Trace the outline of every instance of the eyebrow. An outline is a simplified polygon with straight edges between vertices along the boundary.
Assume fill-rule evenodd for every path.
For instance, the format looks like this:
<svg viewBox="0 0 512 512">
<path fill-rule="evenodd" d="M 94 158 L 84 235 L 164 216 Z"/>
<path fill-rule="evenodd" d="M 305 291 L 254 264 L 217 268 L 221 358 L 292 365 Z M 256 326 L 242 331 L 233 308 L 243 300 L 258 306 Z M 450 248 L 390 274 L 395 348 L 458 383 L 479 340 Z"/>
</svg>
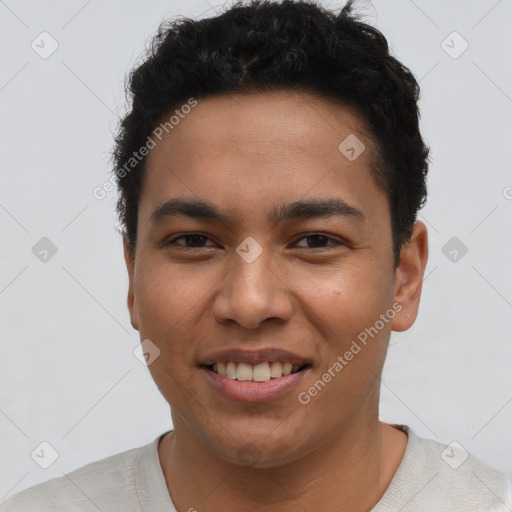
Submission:
<svg viewBox="0 0 512 512">
<path fill-rule="evenodd" d="M 362 211 L 350 205 L 340 198 L 323 198 L 318 199 L 299 200 L 295 202 L 282 204 L 275 208 L 269 213 L 268 220 L 274 226 L 287 220 L 296 219 L 310 219 L 337 215 L 363 221 L 365 217 Z M 232 222 L 228 215 L 222 212 L 213 204 L 200 200 L 176 197 L 171 199 L 160 205 L 153 211 L 150 217 L 150 222 L 155 226 L 167 219 L 182 215 L 197 219 L 205 219 L 219 221 L 228 224 Z"/>
</svg>

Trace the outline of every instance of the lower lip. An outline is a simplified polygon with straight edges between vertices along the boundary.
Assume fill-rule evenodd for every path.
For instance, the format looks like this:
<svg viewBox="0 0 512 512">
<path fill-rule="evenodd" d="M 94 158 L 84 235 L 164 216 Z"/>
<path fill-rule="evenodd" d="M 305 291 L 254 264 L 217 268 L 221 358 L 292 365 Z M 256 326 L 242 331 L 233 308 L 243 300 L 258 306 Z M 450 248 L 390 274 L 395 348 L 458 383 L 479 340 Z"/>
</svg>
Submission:
<svg viewBox="0 0 512 512">
<path fill-rule="evenodd" d="M 210 383 L 219 391 L 228 398 L 243 402 L 262 402 L 274 400 L 285 395 L 297 387 L 300 382 L 309 368 L 304 369 L 298 372 L 281 377 L 262 382 L 246 381 L 240 381 L 224 377 L 206 368 L 202 367 L 200 369 Z"/>
</svg>

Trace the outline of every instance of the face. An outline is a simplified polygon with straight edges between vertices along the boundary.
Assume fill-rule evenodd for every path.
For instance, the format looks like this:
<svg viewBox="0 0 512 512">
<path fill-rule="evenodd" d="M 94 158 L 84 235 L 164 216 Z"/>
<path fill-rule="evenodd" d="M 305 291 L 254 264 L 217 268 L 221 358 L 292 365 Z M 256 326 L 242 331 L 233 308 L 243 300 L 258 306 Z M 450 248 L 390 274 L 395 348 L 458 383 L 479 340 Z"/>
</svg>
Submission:
<svg viewBox="0 0 512 512">
<path fill-rule="evenodd" d="M 232 462 L 247 455 L 260 467 L 285 463 L 314 450 L 358 419 L 374 417 L 378 409 L 379 381 L 391 330 L 405 330 L 414 320 L 419 299 L 418 282 L 413 294 L 409 268 L 418 268 L 404 253 L 402 269 L 394 270 L 390 213 L 387 197 L 376 185 L 369 169 L 374 155 L 372 142 L 364 133 L 358 112 L 303 93 L 283 91 L 268 93 L 218 96 L 204 99 L 150 151 L 139 208 L 137 250 L 133 261 L 125 245 L 125 254 L 130 280 L 128 303 L 133 326 L 140 331 L 141 340 L 149 340 L 161 351 L 149 367 L 155 382 L 171 406 L 175 431 L 187 431 L 214 453 Z M 342 152 L 338 146 L 349 136 L 358 138 L 366 147 L 357 157 L 360 147 Z"/>
</svg>

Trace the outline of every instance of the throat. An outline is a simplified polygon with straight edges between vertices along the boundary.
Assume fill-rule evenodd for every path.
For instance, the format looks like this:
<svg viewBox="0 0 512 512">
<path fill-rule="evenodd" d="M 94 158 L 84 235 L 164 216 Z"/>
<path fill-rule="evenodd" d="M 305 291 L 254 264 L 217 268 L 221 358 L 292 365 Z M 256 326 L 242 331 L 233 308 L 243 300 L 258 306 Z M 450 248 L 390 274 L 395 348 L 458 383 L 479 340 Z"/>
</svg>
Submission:
<svg viewBox="0 0 512 512">
<path fill-rule="evenodd" d="M 198 510 L 263 510 L 271 512 L 296 512 L 298 503 L 311 512 L 323 510 L 336 510 L 342 502 L 344 512 L 369 510 L 379 502 L 391 482 L 403 458 L 408 442 L 407 435 L 390 425 L 379 422 L 379 427 L 373 431 L 371 442 L 367 432 L 353 430 L 341 439 L 330 439 L 316 450 L 292 463 L 266 468 L 256 468 L 231 464 L 208 449 L 188 432 L 177 440 L 184 445 L 179 446 L 174 432 L 170 432 L 161 438 L 158 447 L 158 455 L 170 497 L 177 510 L 188 510 L 192 507 Z M 178 420 L 173 413 L 175 425 L 181 423 L 183 419 Z"/>
</svg>

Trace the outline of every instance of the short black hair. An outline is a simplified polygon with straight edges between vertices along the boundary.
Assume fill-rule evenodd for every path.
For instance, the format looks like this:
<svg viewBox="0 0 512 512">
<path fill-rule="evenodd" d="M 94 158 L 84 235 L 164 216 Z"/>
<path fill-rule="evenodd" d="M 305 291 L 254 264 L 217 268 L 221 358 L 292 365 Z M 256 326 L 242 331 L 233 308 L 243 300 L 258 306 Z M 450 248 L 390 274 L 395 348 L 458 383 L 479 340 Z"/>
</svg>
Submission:
<svg viewBox="0 0 512 512">
<path fill-rule="evenodd" d="M 394 264 L 398 266 L 400 247 L 410 239 L 417 213 L 425 203 L 429 153 L 419 132 L 419 86 L 411 71 L 390 54 L 387 40 L 379 30 L 361 21 L 353 11 L 353 0 L 349 0 L 337 15 L 312 1 L 302 0 L 254 0 L 246 3 L 239 1 L 218 16 L 197 20 L 181 17 L 163 20 L 149 46 L 143 63 L 131 71 L 126 82 L 126 93 L 132 108 L 120 123 L 113 152 L 113 159 L 119 193 L 117 209 L 124 236 L 134 258 L 137 238 L 138 205 L 142 189 L 146 158 L 133 159 L 134 152 L 143 147 L 154 129 L 177 108 L 194 100 L 220 94 L 292 90 L 307 92 L 339 104 L 356 107 L 378 150 L 371 167 L 374 179 L 387 198 L 390 206 Z M 127 169 L 127 161 L 134 163 Z"/>
</svg>

